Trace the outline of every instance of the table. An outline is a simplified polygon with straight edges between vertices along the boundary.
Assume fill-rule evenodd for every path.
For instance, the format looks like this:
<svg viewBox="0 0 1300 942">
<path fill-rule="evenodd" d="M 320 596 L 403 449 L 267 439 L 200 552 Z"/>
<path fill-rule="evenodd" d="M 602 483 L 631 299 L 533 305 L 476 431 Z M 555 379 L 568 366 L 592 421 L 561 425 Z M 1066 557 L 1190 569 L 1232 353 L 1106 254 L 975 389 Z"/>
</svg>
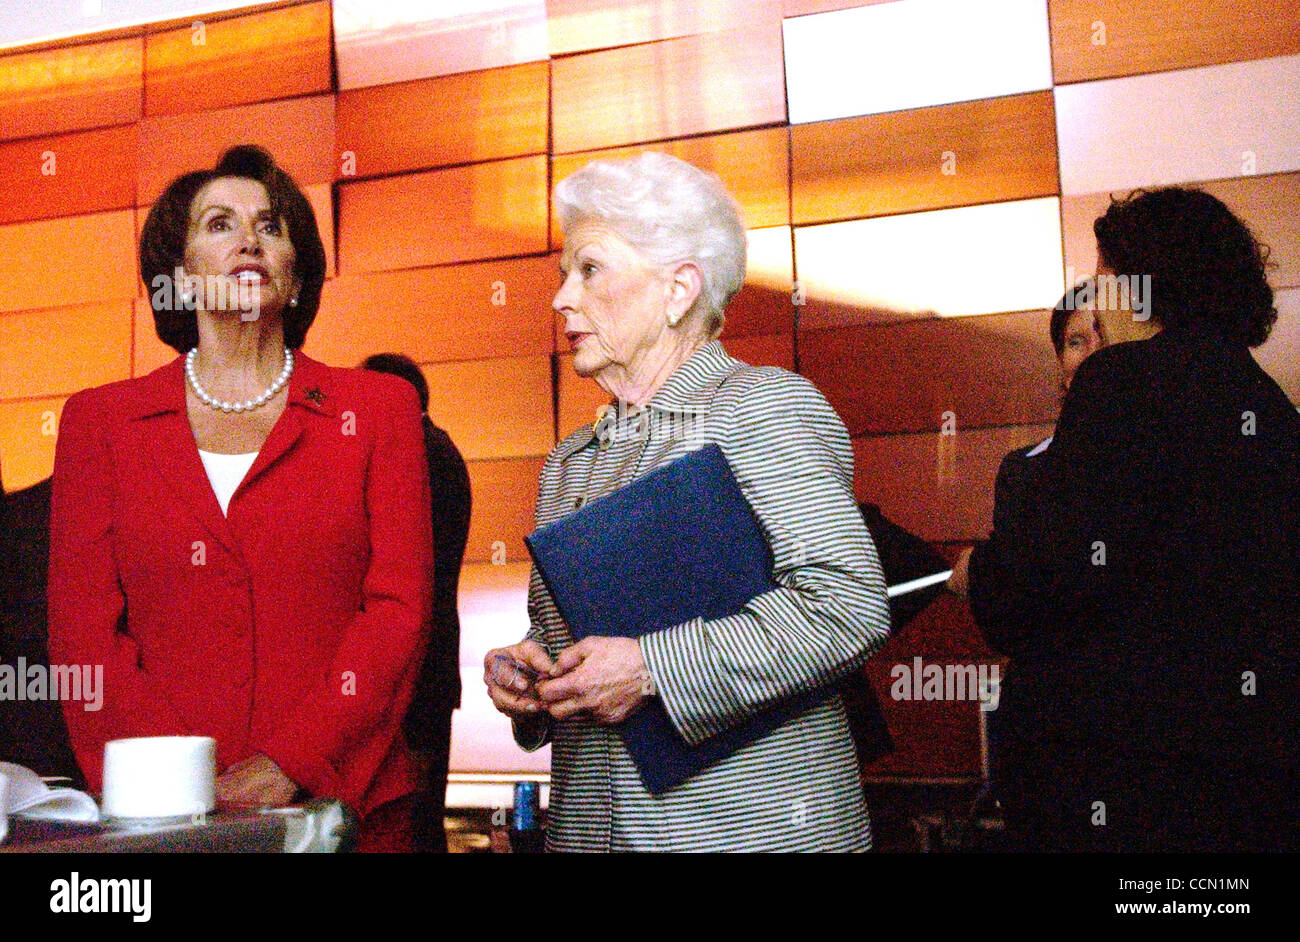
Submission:
<svg viewBox="0 0 1300 942">
<path fill-rule="evenodd" d="M 321 799 L 300 806 L 272 809 L 221 809 L 199 820 L 187 820 L 176 823 L 143 825 L 65 823 L 11 817 L 9 837 L 0 846 L 0 853 L 332 853 L 351 849 L 356 839 L 357 817 L 341 801 Z"/>
</svg>

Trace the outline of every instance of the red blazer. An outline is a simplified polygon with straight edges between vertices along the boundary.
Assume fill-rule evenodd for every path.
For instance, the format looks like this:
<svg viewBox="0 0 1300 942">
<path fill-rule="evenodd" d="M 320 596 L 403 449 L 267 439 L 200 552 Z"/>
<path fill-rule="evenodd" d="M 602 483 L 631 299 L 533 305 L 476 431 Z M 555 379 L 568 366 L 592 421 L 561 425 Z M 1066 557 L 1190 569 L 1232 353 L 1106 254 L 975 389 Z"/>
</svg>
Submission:
<svg viewBox="0 0 1300 942">
<path fill-rule="evenodd" d="M 362 813 L 415 790 L 417 779 L 400 730 L 431 625 L 432 559 L 429 485 L 418 396 L 408 383 L 391 375 L 328 367 L 297 352 L 286 407 L 222 517 L 187 421 L 182 358 L 143 377 L 83 391 L 68 399 L 62 415 L 53 482 L 49 595 L 50 663 L 104 665 L 103 709 L 87 712 L 79 701 L 63 703 L 76 756 L 93 790 L 101 787 L 103 746 L 109 739 L 147 735 L 207 735 L 217 739 L 218 769 L 262 752 L 312 795 L 338 797 Z"/>
</svg>

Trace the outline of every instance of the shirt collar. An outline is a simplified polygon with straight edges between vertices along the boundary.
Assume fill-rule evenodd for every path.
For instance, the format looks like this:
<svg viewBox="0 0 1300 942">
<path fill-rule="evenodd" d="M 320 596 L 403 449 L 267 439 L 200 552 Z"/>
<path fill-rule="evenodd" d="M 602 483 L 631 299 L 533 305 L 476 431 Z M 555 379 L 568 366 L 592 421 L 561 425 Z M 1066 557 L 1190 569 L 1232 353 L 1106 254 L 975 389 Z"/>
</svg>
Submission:
<svg viewBox="0 0 1300 942">
<path fill-rule="evenodd" d="M 599 442 L 621 434 L 640 434 L 636 429 L 644 413 L 650 410 L 667 413 L 702 413 L 712 397 L 712 391 L 723 377 L 734 369 L 737 362 L 726 353 L 720 340 L 712 340 L 694 351 L 688 359 L 676 368 L 660 388 L 641 409 L 611 400 L 600 417 L 590 427 L 590 434 L 575 437 L 561 444 L 557 457 L 563 461 L 593 442 Z"/>
</svg>

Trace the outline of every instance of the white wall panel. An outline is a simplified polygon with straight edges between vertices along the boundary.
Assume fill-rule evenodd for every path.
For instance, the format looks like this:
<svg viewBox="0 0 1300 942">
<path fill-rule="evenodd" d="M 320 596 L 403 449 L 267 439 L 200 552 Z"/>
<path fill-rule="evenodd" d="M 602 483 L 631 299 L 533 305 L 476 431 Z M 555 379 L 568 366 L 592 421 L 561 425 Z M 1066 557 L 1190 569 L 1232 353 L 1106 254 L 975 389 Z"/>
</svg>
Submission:
<svg viewBox="0 0 1300 942">
<path fill-rule="evenodd" d="M 1055 87 L 1062 193 L 1070 195 L 1300 170 L 1300 55 Z"/>
<path fill-rule="evenodd" d="M 413 80 L 548 59 L 548 35 L 544 0 L 371 0 L 332 0 L 339 90 Z"/>
<path fill-rule="evenodd" d="M 799 281 L 809 305 L 801 324 L 808 328 L 929 314 L 955 316 L 1050 308 L 1064 292 L 1059 200 L 1052 197 L 850 221 L 795 229 Z M 833 320 L 818 313 L 818 302 L 828 302 L 839 312 Z"/>
<path fill-rule="evenodd" d="M 788 19 L 783 23 L 790 123 L 801 123 L 1008 95 L 1052 87 L 1050 44 L 1046 0 L 899 0 L 889 3 Z"/>
<path fill-rule="evenodd" d="M 525 752 L 514 742 L 509 719 L 495 709 L 487 694 L 483 678 L 484 657 L 489 650 L 521 641 L 529 628 L 526 604 L 530 564 L 526 562 L 512 562 L 502 565 L 487 563 L 465 565 L 460 576 L 459 607 L 461 629 L 460 666 L 463 690 L 461 707 L 453 714 L 453 731 L 450 767 L 455 772 L 547 771 L 550 765 L 550 746 L 531 753 Z"/>
</svg>

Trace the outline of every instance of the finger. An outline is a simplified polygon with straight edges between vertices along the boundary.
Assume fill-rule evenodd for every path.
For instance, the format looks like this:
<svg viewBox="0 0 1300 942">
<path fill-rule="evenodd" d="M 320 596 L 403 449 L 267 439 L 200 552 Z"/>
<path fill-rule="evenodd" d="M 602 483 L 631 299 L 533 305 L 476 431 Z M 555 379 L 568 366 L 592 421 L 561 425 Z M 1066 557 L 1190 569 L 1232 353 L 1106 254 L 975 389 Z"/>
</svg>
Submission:
<svg viewBox="0 0 1300 942">
<path fill-rule="evenodd" d="M 503 666 L 508 663 L 522 663 L 522 659 L 517 654 L 517 646 L 492 649 L 484 657 L 484 671 L 485 683 L 492 684 L 493 678 L 508 677 L 510 672 L 507 668 L 503 670 Z"/>
<path fill-rule="evenodd" d="M 571 698 L 547 705 L 547 710 L 554 720 L 564 720 L 572 717 L 582 712 L 585 708 L 579 698 Z"/>
<path fill-rule="evenodd" d="M 556 660 L 554 674 L 558 676 L 569 672 L 581 664 L 590 653 L 590 645 L 585 640 L 562 651 Z"/>
<path fill-rule="evenodd" d="M 491 675 L 495 659 L 499 656 L 509 656 L 508 652 L 503 648 L 496 648 L 488 651 L 484 657 L 484 668 L 485 678 Z"/>
<path fill-rule="evenodd" d="M 517 695 L 500 687 L 492 686 L 488 691 L 490 699 L 499 711 L 513 716 L 535 714 L 541 709 L 541 705 L 533 698 Z"/>
<path fill-rule="evenodd" d="M 500 686 L 489 684 L 488 691 L 489 698 L 498 709 L 510 712 L 522 710 L 521 698 L 516 694 Z"/>
<path fill-rule="evenodd" d="M 554 663 L 545 649 L 535 641 L 527 640 L 515 646 L 514 656 L 521 662 L 544 675 L 550 675 L 554 668 Z"/>
<path fill-rule="evenodd" d="M 489 688 L 495 687 L 499 689 L 521 692 L 527 692 L 532 684 L 523 674 L 518 660 L 507 656 L 503 657 L 492 662 L 488 672 L 485 676 L 485 682 Z"/>
<path fill-rule="evenodd" d="M 586 692 L 585 680 L 581 676 L 567 675 L 557 679 L 539 681 L 535 689 L 538 698 L 545 703 L 550 703 L 575 698 Z"/>
</svg>

